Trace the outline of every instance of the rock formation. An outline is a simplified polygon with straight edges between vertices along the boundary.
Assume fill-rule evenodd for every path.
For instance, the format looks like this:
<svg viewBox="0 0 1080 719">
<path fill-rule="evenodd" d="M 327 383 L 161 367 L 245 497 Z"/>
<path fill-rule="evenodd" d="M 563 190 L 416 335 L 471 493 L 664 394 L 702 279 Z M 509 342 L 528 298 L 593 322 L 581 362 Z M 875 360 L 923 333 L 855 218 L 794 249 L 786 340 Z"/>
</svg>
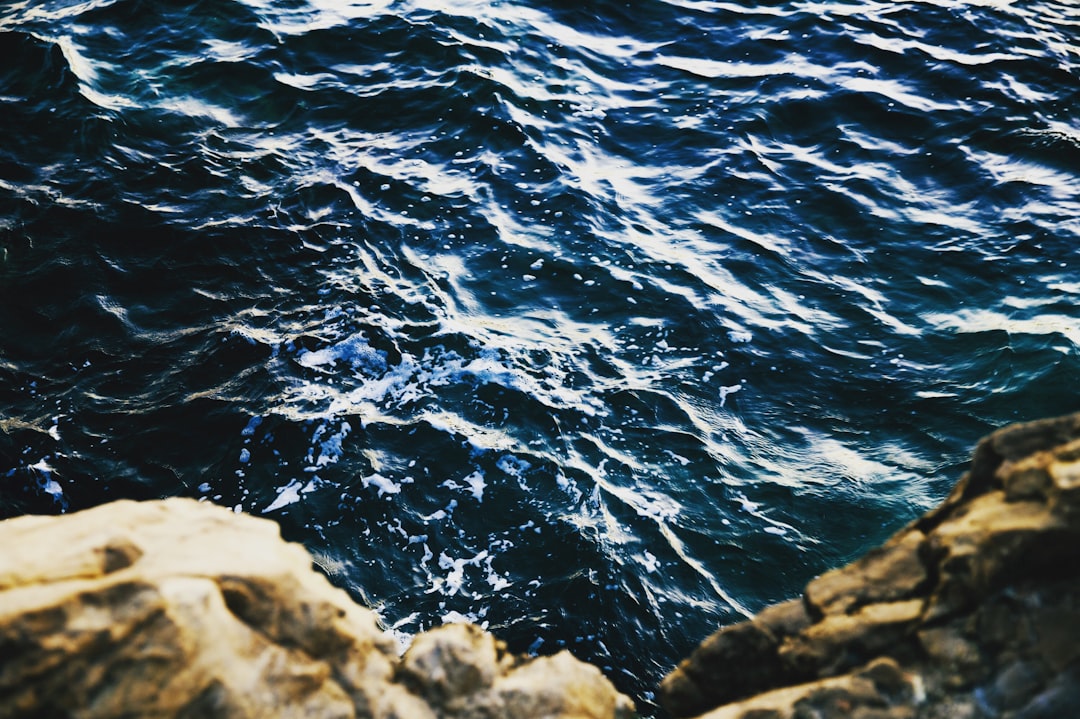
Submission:
<svg viewBox="0 0 1080 719">
<path fill-rule="evenodd" d="M 1080 481 L 1080 414 L 1007 427 L 980 441 L 969 469 L 944 503 L 854 563 L 810 581 L 800 598 L 763 610 L 754 619 L 724 628 L 707 639 L 663 681 L 661 702 L 674 717 L 702 716 L 713 719 L 977 719 L 984 717 L 1031 719 L 1074 716 L 1080 713 Z"/>
<path fill-rule="evenodd" d="M 188 499 L 141 503 L 123 501 L 61 517 L 21 517 L 0 523 L 0 717 L 366 717 L 392 719 L 565 717 L 579 719 L 630 717 L 634 707 L 595 669 L 564 653 L 533 659 L 511 656 L 500 642 L 473 625 L 450 625 L 418 635 L 400 658 L 394 640 L 378 628 L 376 618 L 313 570 L 311 558 L 301 546 L 283 542 L 274 523 Z M 944 503 L 856 562 L 811 581 L 801 596 L 713 634 L 663 681 L 659 698 L 672 716 L 714 719 L 1043 719 L 1073 716 L 1080 702 L 1080 414 L 1005 428 L 980 441 L 969 469 Z"/>
<path fill-rule="evenodd" d="M 595 669 L 564 653 L 535 660 L 512 656 L 490 635 L 471 625 L 451 625 L 419 635 L 401 658 L 395 641 L 377 627 L 375 614 L 359 606 L 312 569 L 312 559 L 301 546 L 282 542 L 276 524 L 184 498 L 142 503 L 122 501 L 61 517 L 25 516 L 0 523 L 0 717 L 374 717 L 392 719 L 564 717 L 594 719 L 632 716 L 633 706 Z"/>
</svg>

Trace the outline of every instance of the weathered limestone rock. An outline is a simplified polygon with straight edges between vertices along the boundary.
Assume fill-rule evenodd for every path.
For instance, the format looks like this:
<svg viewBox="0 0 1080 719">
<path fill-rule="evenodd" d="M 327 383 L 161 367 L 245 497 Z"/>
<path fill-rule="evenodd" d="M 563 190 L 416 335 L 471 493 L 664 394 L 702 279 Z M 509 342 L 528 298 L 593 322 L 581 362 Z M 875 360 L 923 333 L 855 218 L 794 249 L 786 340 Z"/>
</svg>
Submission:
<svg viewBox="0 0 1080 719">
<path fill-rule="evenodd" d="M 124 501 L 61 517 L 20 517 L 0 524 L 0 717 L 365 717 L 398 719 L 547 717 L 600 718 L 631 716 L 634 707 L 595 669 L 565 654 L 531 660 L 512 656 L 490 635 L 470 625 L 451 625 L 420 635 L 403 658 L 397 657 L 396 642 L 378 628 L 374 613 L 357 605 L 312 569 L 312 559 L 300 545 L 282 542 L 276 524 L 188 499 L 140 503 Z"/>
<path fill-rule="evenodd" d="M 802 597 L 765 610 L 752 620 L 722 629 L 707 639 L 663 681 L 659 697 L 673 717 L 703 716 L 712 719 L 939 719 L 1038 719 L 1074 715 L 1080 705 L 1080 476 L 1080 414 L 1076 415 L 1007 427 L 979 442 L 970 468 L 944 503 L 854 563 L 810 581 Z"/>
</svg>

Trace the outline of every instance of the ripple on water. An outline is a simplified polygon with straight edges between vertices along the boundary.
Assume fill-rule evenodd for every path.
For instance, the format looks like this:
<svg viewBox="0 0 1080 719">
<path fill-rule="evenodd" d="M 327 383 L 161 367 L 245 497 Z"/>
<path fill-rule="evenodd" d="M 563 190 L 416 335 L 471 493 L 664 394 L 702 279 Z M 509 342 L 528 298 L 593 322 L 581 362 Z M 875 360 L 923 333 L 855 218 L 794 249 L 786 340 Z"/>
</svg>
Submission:
<svg viewBox="0 0 1080 719">
<path fill-rule="evenodd" d="M 657 679 L 706 632 L 793 592 L 814 573 L 850 558 L 941 498 L 977 436 L 1005 421 L 1076 409 L 1067 392 L 1077 368 L 1078 66 L 1073 19 L 1064 3 L 783 3 L 769 7 L 691 0 L 583 4 L 263 1 L 182 4 L 98 0 L 15 4 L 0 22 L 4 145 L 0 150 L 0 452 L 5 514 L 70 510 L 121 496 L 192 495 L 279 520 L 288 536 L 306 542 L 327 574 L 377 610 L 399 635 L 462 617 L 499 630 L 517 649 L 544 652 L 565 646 L 604 667 L 648 708 Z"/>
</svg>

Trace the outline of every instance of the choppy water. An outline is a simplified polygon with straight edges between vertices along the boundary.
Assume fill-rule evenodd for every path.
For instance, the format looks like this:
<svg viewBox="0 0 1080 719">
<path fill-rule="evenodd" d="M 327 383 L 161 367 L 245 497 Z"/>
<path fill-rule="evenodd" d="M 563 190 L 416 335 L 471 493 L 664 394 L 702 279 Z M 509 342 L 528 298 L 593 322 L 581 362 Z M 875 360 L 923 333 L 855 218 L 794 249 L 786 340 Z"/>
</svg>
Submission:
<svg viewBox="0 0 1080 719">
<path fill-rule="evenodd" d="M 655 682 L 714 626 L 791 595 L 813 574 L 850 558 L 944 496 L 977 437 L 1003 422 L 1075 410 L 1080 369 L 1080 10 L 1072 2 L 716 2 L 709 0 L 568 3 L 303 0 L 22 0 L 0 10 L 0 513 L 68 511 L 120 497 L 196 496 L 279 521 L 288 537 L 305 542 L 327 572 L 404 635 L 461 616 L 491 627 L 521 652 L 565 648 L 603 667 L 648 712 Z"/>
</svg>

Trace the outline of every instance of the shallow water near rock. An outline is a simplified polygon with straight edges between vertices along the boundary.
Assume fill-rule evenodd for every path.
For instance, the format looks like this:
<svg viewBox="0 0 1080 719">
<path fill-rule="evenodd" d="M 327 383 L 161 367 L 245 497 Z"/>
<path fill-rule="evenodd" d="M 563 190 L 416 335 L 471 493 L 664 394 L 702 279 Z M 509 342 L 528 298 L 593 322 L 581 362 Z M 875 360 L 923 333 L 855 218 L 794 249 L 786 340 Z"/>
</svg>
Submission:
<svg viewBox="0 0 1080 719">
<path fill-rule="evenodd" d="M 708 632 L 795 592 L 813 575 L 850 559 L 944 497 L 977 437 L 1004 423 L 1075 410 L 1080 340 L 1080 13 L 1068 2 L 725 3 L 700 0 L 571 3 L 471 2 L 24 0 L 0 10 L 0 510 L 4 515 L 75 510 L 121 497 L 194 496 L 279 521 L 287 537 L 304 542 L 330 577 L 406 637 L 451 618 L 484 624 L 519 651 L 546 653 L 565 647 L 602 668 L 649 713 L 657 681 Z"/>
</svg>

